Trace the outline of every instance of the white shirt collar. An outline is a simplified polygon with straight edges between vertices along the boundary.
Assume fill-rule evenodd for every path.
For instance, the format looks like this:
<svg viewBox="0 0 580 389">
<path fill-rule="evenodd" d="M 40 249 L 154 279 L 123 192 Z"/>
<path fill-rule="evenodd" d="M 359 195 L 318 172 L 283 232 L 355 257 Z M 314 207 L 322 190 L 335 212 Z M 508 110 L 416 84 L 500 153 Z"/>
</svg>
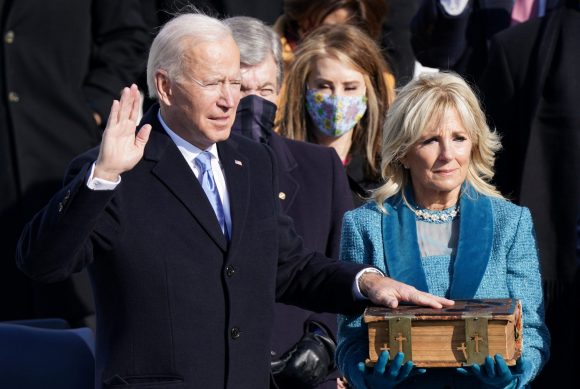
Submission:
<svg viewBox="0 0 580 389">
<path fill-rule="evenodd" d="M 201 152 L 206 151 L 210 152 L 217 161 L 219 161 L 219 155 L 218 157 L 217 147 L 215 143 L 211 145 L 208 149 L 202 150 L 194 145 L 188 142 L 170 129 L 163 119 L 159 109 L 157 116 L 162 126 L 167 133 L 174 142 L 188 163 L 193 163 L 193 162 Z"/>
</svg>

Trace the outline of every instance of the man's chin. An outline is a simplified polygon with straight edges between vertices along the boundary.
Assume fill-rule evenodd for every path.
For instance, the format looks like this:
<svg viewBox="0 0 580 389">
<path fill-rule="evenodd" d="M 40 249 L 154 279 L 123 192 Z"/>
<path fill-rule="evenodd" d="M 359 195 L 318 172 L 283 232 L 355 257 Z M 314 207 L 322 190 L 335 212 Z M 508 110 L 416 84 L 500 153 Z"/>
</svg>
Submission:
<svg viewBox="0 0 580 389">
<path fill-rule="evenodd" d="M 215 143 L 227 140 L 230 137 L 231 133 L 231 126 L 229 126 L 226 128 L 221 129 L 217 128 L 214 130 L 213 139 L 214 143 Z"/>
</svg>

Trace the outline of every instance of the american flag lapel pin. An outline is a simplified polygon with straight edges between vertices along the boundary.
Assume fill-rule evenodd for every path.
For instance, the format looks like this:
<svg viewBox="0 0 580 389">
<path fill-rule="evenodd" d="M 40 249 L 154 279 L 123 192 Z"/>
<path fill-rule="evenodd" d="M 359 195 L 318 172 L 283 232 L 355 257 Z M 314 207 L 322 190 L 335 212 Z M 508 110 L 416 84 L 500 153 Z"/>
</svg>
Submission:
<svg viewBox="0 0 580 389">
<path fill-rule="evenodd" d="M 243 163 L 241 161 L 237 160 L 234 161 L 236 165 L 241 166 L 243 166 Z"/>
</svg>

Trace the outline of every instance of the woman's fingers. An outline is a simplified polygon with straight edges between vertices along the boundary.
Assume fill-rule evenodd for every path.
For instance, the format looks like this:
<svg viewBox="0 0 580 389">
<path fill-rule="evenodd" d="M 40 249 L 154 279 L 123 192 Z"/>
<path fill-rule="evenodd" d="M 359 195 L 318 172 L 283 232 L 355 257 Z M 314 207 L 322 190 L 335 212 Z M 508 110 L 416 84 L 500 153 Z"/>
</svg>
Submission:
<svg viewBox="0 0 580 389">
<path fill-rule="evenodd" d="M 374 373 L 379 375 L 383 375 L 386 369 L 389 359 L 389 354 L 387 351 L 383 351 L 380 355 L 376 364 L 374 367 Z"/>
</svg>

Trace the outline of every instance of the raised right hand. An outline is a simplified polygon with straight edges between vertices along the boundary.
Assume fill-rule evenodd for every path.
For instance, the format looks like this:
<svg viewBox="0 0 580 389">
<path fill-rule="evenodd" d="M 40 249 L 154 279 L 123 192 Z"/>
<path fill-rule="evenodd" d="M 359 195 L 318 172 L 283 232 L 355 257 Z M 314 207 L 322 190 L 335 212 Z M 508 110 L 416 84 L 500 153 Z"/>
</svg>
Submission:
<svg viewBox="0 0 580 389">
<path fill-rule="evenodd" d="M 124 88 L 121 95 L 120 101 L 114 100 L 107 124 L 103 134 L 98 157 L 95 166 L 94 177 L 104 179 L 110 181 L 116 181 L 121 173 L 131 170 L 140 160 L 143 155 L 144 149 L 149 137 L 151 129 L 150 125 L 145 125 L 136 133 L 136 129 L 140 103 L 140 95 L 137 86 L 133 84 L 130 88 Z"/>
</svg>

